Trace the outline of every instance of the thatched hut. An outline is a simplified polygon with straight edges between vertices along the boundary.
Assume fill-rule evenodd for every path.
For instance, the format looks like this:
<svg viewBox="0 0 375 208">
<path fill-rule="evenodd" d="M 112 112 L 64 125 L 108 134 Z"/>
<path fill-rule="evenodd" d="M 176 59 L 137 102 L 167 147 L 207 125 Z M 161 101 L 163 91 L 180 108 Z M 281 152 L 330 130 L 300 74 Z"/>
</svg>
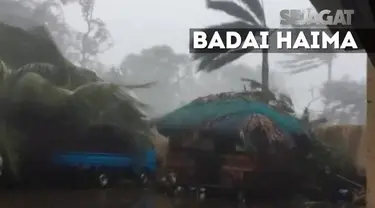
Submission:
<svg viewBox="0 0 375 208">
<path fill-rule="evenodd" d="M 299 159 L 303 158 L 308 152 L 310 140 L 310 136 L 308 132 L 301 123 L 299 119 L 291 115 L 252 98 L 251 92 L 243 92 L 239 93 L 229 92 L 199 98 L 184 106 L 166 115 L 155 122 L 160 133 L 170 138 L 169 151 L 189 151 L 188 156 L 193 158 L 213 173 L 219 169 L 221 160 L 216 159 L 218 155 L 229 154 L 235 154 L 239 152 L 246 152 L 254 157 L 257 164 L 257 170 L 272 172 L 274 173 L 286 171 L 295 170 Z"/>
</svg>

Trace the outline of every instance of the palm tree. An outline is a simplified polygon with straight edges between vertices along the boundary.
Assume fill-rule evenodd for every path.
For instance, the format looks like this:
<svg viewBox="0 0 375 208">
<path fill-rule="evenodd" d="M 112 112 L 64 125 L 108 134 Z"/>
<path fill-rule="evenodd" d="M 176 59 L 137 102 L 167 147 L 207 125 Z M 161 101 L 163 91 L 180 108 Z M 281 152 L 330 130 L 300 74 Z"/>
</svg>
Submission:
<svg viewBox="0 0 375 208">
<path fill-rule="evenodd" d="M 76 129 L 83 129 L 95 124 L 101 124 L 112 125 L 135 134 L 148 132 L 149 128 L 142 110 L 145 105 L 129 95 L 127 90 L 140 87 L 148 87 L 148 85 L 121 85 L 104 82 L 92 71 L 75 66 L 62 56 L 47 31 L 44 27 L 35 27 L 28 31 L 0 23 L 0 99 L 2 104 L 0 114 L 0 153 L 3 157 L 6 165 L 13 173 L 17 174 L 18 166 L 22 153 L 21 149 L 23 142 L 32 140 L 31 144 L 41 140 L 44 144 L 53 143 L 54 139 L 73 139 L 65 136 L 64 132 L 74 131 Z M 27 129 L 22 123 L 31 113 L 33 119 L 48 118 L 49 122 L 43 122 L 44 127 L 39 125 L 36 121 L 27 125 L 32 127 Z M 137 142 L 144 147 L 151 145 L 146 137 L 137 137 L 143 139 Z M 55 125 L 54 131 L 47 131 L 49 123 Z M 33 136 L 36 132 L 42 136 Z"/>
<path fill-rule="evenodd" d="M 307 53 L 303 54 L 299 54 L 294 56 L 293 59 L 283 61 L 279 62 L 282 64 L 283 68 L 285 68 L 289 69 L 291 74 L 296 74 L 305 72 L 316 69 L 318 67 L 322 65 L 326 65 L 327 67 L 327 82 L 331 82 L 332 80 L 332 65 L 333 61 L 336 57 L 336 54 L 332 53 L 318 53 L 314 54 Z"/>
<path fill-rule="evenodd" d="M 265 16 L 263 6 L 258 0 L 240 0 L 238 4 L 234 1 L 221 1 L 207 0 L 207 7 L 210 9 L 221 11 L 226 13 L 238 19 L 237 21 L 219 24 L 208 28 L 246 28 L 250 29 L 257 28 L 267 28 Z M 194 54 L 193 58 L 199 61 L 198 71 L 204 70 L 205 71 L 210 72 L 219 68 L 243 56 L 248 49 L 238 49 L 235 54 L 233 50 L 223 54 L 222 53 L 206 54 Z M 262 57 L 262 88 L 266 91 L 268 90 L 269 82 L 269 75 L 268 54 L 268 50 L 263 50 Z M 243 53 L 236 53 L 238 52 L 245 52 Z"/>
<path fill-rule="evenodd" d="M 332 80 L 332 65 L 333 61 L 336 57 L 336 54 L 331 51 L 331 53 L 313 53 L 315 54 L 307 53 L 299 54 L 295 55 L 292 59 L 288 60 L 280 61 L 280 63 L 284 69 L 285 68 L 292 71 L 289 72 L 292 74 L 296 74 L 305 72 L 316 69 L 318 67 L 322 65 L 326 65 L 327 67 L 327 82 L 333 81 Z"/>
<path fill-rule="evenodd" d="M 313 54 L 307 53 L 303 53 L 305 54 L 299 54 L 294 56 L 294 58 L 289 60 L 281 61 L 280 62 L 283 68 L 287 68 L 290 72 L 292 74 L 297 74 L 313 70 L 320 66 L 325 65 L 327 66 L 327 83 L 331 83 L 332 81 L 332 65 L 333 61 L 336 57 L 336 54 L 332 53 L 317 53 Z M 328 104 L 324 103 L 324 110 L 327 110 L 327 105 Z"/>
<path fill-rule="evenodd" d="M 367 61 L 367 120 L 365 138 L 361 142 L 361 146 L 367 149 L 362 151 L 364 156 L 366 157 L 366 168 L 367 184 L 366 207 L 370 208 L 375 207 L 375 139 L 371 137 L 375 134 L 372 130 L 375 130 L 375 111 L 373 102 L 375 99 L 375 82 L 373 81 L 375 78 L 375 59 L 374 54 L 370 52 L 370 49 L 373 45 L 371 36 L 367 37 L 357 34 L 363 44 L 368 56 Z M 338 0 L 331 1 L 319 0 L 310 0 L 313 6 L 319 11 L 326 9 L 336 10 L 339 9 L 356 9 L 355 13 L 356 17 L 352 25 L 357 28 L 373 28 L 374 26 L 373 12 L 375 8 L 375 5 L 373 1 Z"/>
</svg>

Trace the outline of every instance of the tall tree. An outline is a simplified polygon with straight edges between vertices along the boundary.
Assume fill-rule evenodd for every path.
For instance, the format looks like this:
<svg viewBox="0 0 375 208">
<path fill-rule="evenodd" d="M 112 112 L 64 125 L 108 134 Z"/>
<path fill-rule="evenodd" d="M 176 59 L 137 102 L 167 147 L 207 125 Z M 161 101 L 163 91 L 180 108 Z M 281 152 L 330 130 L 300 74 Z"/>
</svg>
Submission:
<svg viewBox="0 0 375 208">
<path fill-rule="evenodd" d="M 324 103 L 326 107 L 324 110 L 323 115 L 330 121 L 335 123 L 346 124 L 359 124 L 363 125 L 365 121 L 366 114 L 365 103 L 366 97 L 365 93 L 366 89 L 365 84 L 366 83 L 348 79 L 348 77 L 344 77 L 343 79 L 325 83 L 321 91 L 322 98 Z"/>
<path fill-rule="evenodd" d="M 111 48 L 113 44 L 110 34 L 102 20 L 93 16 L 93 12 L 95 5 L 95 0 L 53 0 L 49 1 L 43 0 L 20 0 L 16 1 L 10 0 L 0 0 L 0 21 L 10 25 L 20 27 L 25 29 L 42 24 L 46 25 L 57 44 L 62 52 L 70 61 L 83 67 L 95 69 L 100 68 L 101 64 L 98 60 L 97 56 L 101 53 Z M 64 17 L 63 7 L 68 4 L 72 4 L 77 2 L 81 8 L 81 13 L 84 21 L 87 25 L 86 31 L 76 31 L 67 24 Z"/>
<path fill-rule="evenodd" d="M 120 71 L 125 74 L 128 79 L 133 79 L 147 81 L 154 81 L 155 79 L 161 81 L 167 81 L 162 79 L 169 79 L 171 78 L 170 74 L 176 75 L 180 68 L 184 66 L 190 62 L 189 58 L 187 54 L 180 54 L 175 52 L 170 46 L 166 45 L 157 45 L 152 47 L 144 49 L 139 53 L 135 53 L 127 55 L 122 62 L 120 66 Z"/>
<path fill-rule="evenodd" d="M 82 33 L 79 33 L 80 39 L 81 40 L 80 47 L 76 49 L 80 52 L 80 60 L 79 62 L 80 66 L 90 68 L 98 68 L 93 64 L 99 64 L 95 61 L 98 59 L 97 55 L 104 52 L 109 49 L 113 46 L 113 41 L 111 38 L 110 33 L 107 29 L 105 23 L 99 18 L 94 17 L 93 14 L 95 6 L 95 0 L 79 0 L 78 2 L 81 7 L 82 16 L 86 24 L 86 31 Z"/>
<path fill-rule="evenodd" d="M 327 80 L 328 82 L 332 81 L 332 65 L 333 61 L 337 56 L 332 50 L 331 53 L 306 53 L 293 55 L 291 59 L 287 60 L 280 61 L 280 65 L 281 64 L 283 68 L 287 68 L 290 72 L 292 74 L 296 74 L 305 72 L 316 69 L 318 67 L 322 65 L 326 65 L 327 67 Z M 315 28 L 320 27 L 311 25 L 308 27 L 313 27 Z"/>
<path fill-rule="evenodd" d="M 253 79 L 261 83 L 261 67 L 252 68 L 247 65 L 238 63 L 238 64 L 231 63 L 224 66 L 220 69 L 208 74 L 202 72 L 196 73 L 193 61 L 189 58 L 188 54 L 181 54 L 174 51 L 171 47 L 164 45 L 158 45 L 143 50 L 139 53 L 129 54 L 124 58 L 120 68 L 114 68 L 103 76 L 107 79 L 119 83 L 134 83 L 157 82 L 151 89 L 134 91 L 137 97 L 151 105 L 153 110 L 152 114 L 162 114 L 172 110 L 198 97 L 218 93 L 232 91 L 239 91 L 243 90 L 243 84 L 239 80 L 244 77 Z M 284 85 L 279 75 L 270 73 L 270 88 L 274 88 L 283 89 Z M 159 99 L 162 94 L 163 99 Z"/>
<path fill-rule="evenodd" d="M 226 13 L 238 19 L 237 21 L 226 23 L 221 24 L 209 27 L 210 28 L 245 28 L 249 29 L 258 28 L 267 28 L 263 5 L 257 0 L 242 0 L 237 3 L 233 0 L 229 1 L 222 1 L 207 0 L 207 7 L 210 9 L 221 11 Z M 238 59 L 243 56 L 249 49 L 240 49 L 235 51 L 231 50 L 223 54 L 219 53 L 209 54 L 194 54 L 194 59 L 199 60 L 198 70 L 202 70 L 210 72 Z M 263 89 L 267 92 L 269 85 L 269 70 L 268 51 L 263 49 L 262 58 L 262 81 Z M 245 52 L 243 53 L 237 53 L 239 52 Z"/>
<path fill-rule="evenodd" d="M 305 53 L 303 54 L 299 54 L 294 56 L 292 59 L 279 62 L 282 64 L 283 68 L 287 68 L 290 72 L 292 74 L 296 74 L 305 72 L 316 69 L 317 68 L 323 65 L 326 65 L 327 69 L 327 82 L 331 82 L 332 80 L 332 69 L 333 71 L 332 65 L 333 61 L 337 56 L 336 54 L 332 53 L 317 53 L 313 54 L 309 53 Z"/>
<path fill-rule="evenodd" d="M 192 77 L 191 62 L 188 55 L 175 52 L 172 48 L 166 45 L 158 45 L 143 50 L 139 53 L 135 53 L 127 55 L 122 62 L 118 70 L 112 71 L 111 80 L 118 82 L 136 83 L 157 82 L 156 85 L 146 91 L 137 91 L 137 97 L 147 103 L 151 103 L 153 108 L 148 113 L 152 116 L 164 113 L 177 107 L 184 98 L 182 84 L 184 80 Z"/>
</svg>

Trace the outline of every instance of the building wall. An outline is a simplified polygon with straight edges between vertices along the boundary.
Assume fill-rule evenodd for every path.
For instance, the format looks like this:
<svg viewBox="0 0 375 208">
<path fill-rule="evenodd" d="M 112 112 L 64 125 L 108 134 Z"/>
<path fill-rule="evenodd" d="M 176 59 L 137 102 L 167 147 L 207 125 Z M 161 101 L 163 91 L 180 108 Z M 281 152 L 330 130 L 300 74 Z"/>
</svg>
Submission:
<svg viewBox="0 0 375 208">
<path fill-rule="evenodd" d="M 365 151 L 364 149 L 365 155 L 366 172 L 367 178 L 367 195 L 366 199 L 367 203 L 366 207 L 371 208 L 375 208 L 375 140 L 373 135 L 375 135 L 375 110 L 374 106 L 375 98 L 375 68 L 371 63 L 369 59 L 367 59 L 367 98 L 368 102 L 367 107 L 367 113 L 366 136 L 364 141 Z M 368 55 L 373 55 L 372 53 Z"/>
</svg>

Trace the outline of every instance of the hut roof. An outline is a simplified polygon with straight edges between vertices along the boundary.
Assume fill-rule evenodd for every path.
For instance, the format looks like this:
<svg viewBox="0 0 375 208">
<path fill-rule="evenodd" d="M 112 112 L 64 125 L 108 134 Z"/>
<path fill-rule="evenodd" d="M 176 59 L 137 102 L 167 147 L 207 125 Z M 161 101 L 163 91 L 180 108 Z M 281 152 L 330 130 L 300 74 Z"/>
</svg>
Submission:
<svg viewBox="0 0 375 208">
<path fill-rule="evenodd" d="M 257 101 L 251 97 L 249 93 L 244 92 L 240 93 L 228 92 L 199 98 L 194 100 L 190 103 L 160 118 L 155 121 L 160 132 L 186 130 L 203 130 L 210 126 L 209 129 L 217 133 L 228 133 L 232 132 L 239 136 L 238 130 L 243 121 L 251 115 L 258 114 L 265 116 L 275 123 L 282 131 L 289 133 L 298 133 L 296 134 L 306 133 L 305 129 L 297 118 L 289 114 L 281 112 L 267 104 Z"/>
</svg>

